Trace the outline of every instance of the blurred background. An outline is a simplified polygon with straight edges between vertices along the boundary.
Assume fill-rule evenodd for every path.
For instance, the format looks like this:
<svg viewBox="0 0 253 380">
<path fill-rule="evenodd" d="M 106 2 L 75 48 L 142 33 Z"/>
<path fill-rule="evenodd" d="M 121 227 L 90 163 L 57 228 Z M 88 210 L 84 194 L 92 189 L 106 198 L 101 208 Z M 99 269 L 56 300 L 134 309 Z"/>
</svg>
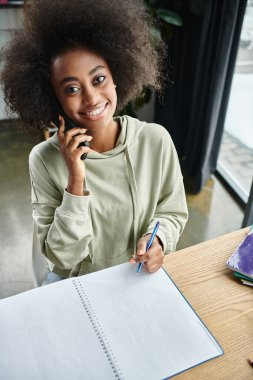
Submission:
<svg viewBox="0 0 253 380">
<path fill-rule="evenodd" d="M 177 246 L 178 250 L 239 229 L 253 223 L 252 191 L 253 166 L 253 0 L 226 0 L 222 2 L 213 0 L 155 1 L 146 1 L 148 9 L 157 20 L 157 33 L 166 40 L 168 51 L 167 67 L 168 81 L 166 88 L 162 95 L 154 93 L 149 88 L 141 101 L 132 102 L 125 111 L 149 122 L 154 121 L 163 125 L 170 133 L 177 149 L 185 181 L 189 211 L 189 221 Z M 0 197 L 0 299 L 34 287 L 31 258 L 33 225 L 30 201 L 30 183 L 28 169 L 28 155 L 33 146 L 47 137 L 52 131 L 45 133 L 34 131 L 34 134 L 24 134 L 18 127 L 18 117 L 7 112 L 2 92 L 0 88 L 0 174 L 1 178 Z M 0 0 L 0 48 L 6 44 L 15 30 L 22 27 L 22 21 L 29 10 L 29 1 L 14 1 Z"/>
</svg>

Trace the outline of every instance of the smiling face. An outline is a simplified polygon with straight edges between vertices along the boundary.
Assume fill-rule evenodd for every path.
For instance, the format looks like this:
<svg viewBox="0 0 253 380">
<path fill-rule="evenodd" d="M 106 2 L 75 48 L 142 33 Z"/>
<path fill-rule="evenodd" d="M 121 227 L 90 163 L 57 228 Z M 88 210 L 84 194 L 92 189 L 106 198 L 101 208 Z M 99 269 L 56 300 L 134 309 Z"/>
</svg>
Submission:
<svg viewBox="0 0 253 380">
<path fill-rule="evenodd" d="M 116 108 L 117 98 L 115 87 L 110 70 L 106 62 L 102 57 L 91 51 L 81 47 L 69 50 L 57 56 L 51 64 L 51 83 L 56 96 L 66 114 L 79 126 L 87 129 L 92 132 L 101 129 L 114 126 L 113 116 Z"/>
</svg>

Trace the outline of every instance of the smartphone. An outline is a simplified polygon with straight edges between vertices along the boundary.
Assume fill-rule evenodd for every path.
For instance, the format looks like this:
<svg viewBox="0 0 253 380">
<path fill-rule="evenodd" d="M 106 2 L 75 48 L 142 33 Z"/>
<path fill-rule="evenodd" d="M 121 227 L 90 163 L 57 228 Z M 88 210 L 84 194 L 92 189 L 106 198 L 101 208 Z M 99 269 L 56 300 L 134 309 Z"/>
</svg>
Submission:
<svg viewBox="0 0 253 380">
<path fill-rule="evenodd" d="M 61 106 L 58 103 L 57 108 L 57 113 L 61 115 L 64 119 L 65 123 L 65 131 L 69 130 L 69 129 L 78 127 L 71 118 L 69 118 L 63 110 Z M 89 143 L 88 141 L 84 141 L 79 144 L 79 148 L 81 146 L 89 147 Z M 54 121 L 53 119 L 54 124 L 59 128 L 59 120 L 57 117 Z M 82 160 L 85 160 L 87 156 L 87 153 L 84 153 L 81 157 Z"/>
</svg>

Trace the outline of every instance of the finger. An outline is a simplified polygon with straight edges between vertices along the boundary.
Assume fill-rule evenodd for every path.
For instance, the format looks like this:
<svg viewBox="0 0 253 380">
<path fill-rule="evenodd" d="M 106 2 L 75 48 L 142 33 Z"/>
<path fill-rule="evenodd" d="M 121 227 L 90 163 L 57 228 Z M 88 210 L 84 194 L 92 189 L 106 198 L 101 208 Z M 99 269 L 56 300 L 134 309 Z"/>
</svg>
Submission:
<svg viewBox="0 0 253 380">
<path fill-rule="evenodd" d="M 158 266 L 159 267 L 161 267 L 163 265 L 164 259 L 164 253 L 162 252 L 154 256 L 150 256 L 149 260 L 146 261 L 145 264 L 148 270 L 153 270 L 151 269 Z"/>
<path fill-rule="evenodd" d="M 72 139 L 76 136 L 80 135 L 81 136 L 85 134 L 87 130 L 86 129 L 78 128 L 72 128 L 66 131 L 65 130 L 64 136 L 64 140 L 67 147 L 70 143 L 73 143 Z"/>
<path fill-rule="evenodd" d="M 80 156 L 80 158 L 84 159 L 85 156 L 86 159 L 87 154 L 93 151 L 88 147 L 84 146 L 81 146 L 77 148 L 77 150 Z M 85 155 L 84 157 L 81 156 Z"/>
<path fill-rule="evenodd" d="M 59 117 L 59 125 L 57 133 L 60 143 L 62 143 L 64 139 L 65 123 L 63 118 L 60 114 Z"/>
<path fill-rule="evenodd" d="M 162 266 L 164 258 L 164 253 L 160 245 L 155 243 L 156 244 L 152 245 L 150 249 L 142 255 L 133 255 L 133 257 L 130 261 L 130 263 L 143 263 L 149 272 L 150 271 L 154 271 L 153 268 L 157 266 L 160 267 Z"/>
<path fill-rule="evenodd" d="M 151 259 L 149 258 L 155 255 L 156 255 L 157 249 L 155 246 L 151 246 L 149 250 L 147 252 L 146 250 L 147 242 L 145 242 L 145 252 L 143 249 L 143 245 L 140 245 L 141 249 L 137 248 L 137 252 L 135 256 L 133 257 L 137 260 L 138 259 L 137 263 L 138 262 L 143 262 Z"/>
<path fill-rule="evenodd" d="M 143 266 L 146 271 L 146 272 L 150 273 L 154 273 L 155 272 L 159 269 L 160 269 L 161 265 L 153 264 L 153 265 L 145 263 L 144 264 Z"/>
<path fill-rule="evenodd" d="M 135 255 L 133 259 L 134 259 L 136 263 L 144 263 L 148 261 L 149 259 L 149 255 L 146 253 L 145 253 L 141 255 Z"/>
<path fill-rule="evenodd" d="M 140 255 L 144 255 L 146 251 L 147 244 L 148 238 L 144 237 L 140 238 L 137 244 L 137 253 L 138 257 Z"/>
<path fill-rule="evenodd" d="M 71 139 L 68 144 L 71 151 L 73 151 L 79 148 L 80 144 L 85 141 L 90 142 L 93 138 L 92 136 L 77 134 L 79 135 L 74 135 Z M 88 147 L 87 147 L 88 149 L 90 148 Z"/>
<path fill-rule="evenodd" d="M 146 261 L 144 264 L 148 272 L 153 272 L 160 268 L 163 264 L 164 260 L 164 256 L 163 251 L 162 253 L 158 255 L 155 257 L 152 256 L 151 255 L 150 260 Z"/>
<path fill-rule="evenodd" d="M 154 242 L 153 243 L 147 252 L 147 254 L 148 254 L 150 258 L 155 258 L 160 255 L 162 251 L 161 246 Z"/>
<path fill-rule="evenodd" d="M 143 262 L 147 260 L 149 255 L 146 251 L 147 245 L 149 238 L 148 234 L 139 240 L 137 244 L 137 250 L 136 255 L 133 255 L 133 257 L 136 261 L 137 262 Z"/>
<path fill-rule="evenodd" d="M 73 136 L 85 134 L 87 131 L 87 129 L 83 128 L 71 128 L 69 129 L 65 132 L 66 136 L 70 137 L 72 138 Z"/>
</svg>

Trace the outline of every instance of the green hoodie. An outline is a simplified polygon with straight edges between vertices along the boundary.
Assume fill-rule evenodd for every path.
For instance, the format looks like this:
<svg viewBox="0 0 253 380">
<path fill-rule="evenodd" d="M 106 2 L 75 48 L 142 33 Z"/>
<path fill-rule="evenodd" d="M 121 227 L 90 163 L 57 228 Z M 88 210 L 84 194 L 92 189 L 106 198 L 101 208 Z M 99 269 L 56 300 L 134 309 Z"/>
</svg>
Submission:
<svg viewBox="0 0 253 380">
<path fill-rule="evenodd" d="M 143 122 L 128 116 L 118 117 L 121 125 L 121 132 L 115 148 L 102 154 L 95 152 L 89 153 L 85 161 L 86 175 L 84 186 L 85 196 L 75 196 L 65 190 L 68 180 L 68 169 L 59 148 L 58 134 L 34 147 L 29 158 L 29 162 L 32 190 L 33 217 L 37 227 L 43 253 L 53 265 L 53 271 L 64 277 L 76 276 L 92 272 L 128 261 L 136 250 L 137 242 L 143 234 L 151 233 L 157 221 L 160 220 L 160 226 L 157 234 L 162 242 L 165 254 L 174 251 L 179 237 L 182 232 L 188 216 L 182 176 L 175 148 L 167 131 L 160 125 Z"/>
</svg>

